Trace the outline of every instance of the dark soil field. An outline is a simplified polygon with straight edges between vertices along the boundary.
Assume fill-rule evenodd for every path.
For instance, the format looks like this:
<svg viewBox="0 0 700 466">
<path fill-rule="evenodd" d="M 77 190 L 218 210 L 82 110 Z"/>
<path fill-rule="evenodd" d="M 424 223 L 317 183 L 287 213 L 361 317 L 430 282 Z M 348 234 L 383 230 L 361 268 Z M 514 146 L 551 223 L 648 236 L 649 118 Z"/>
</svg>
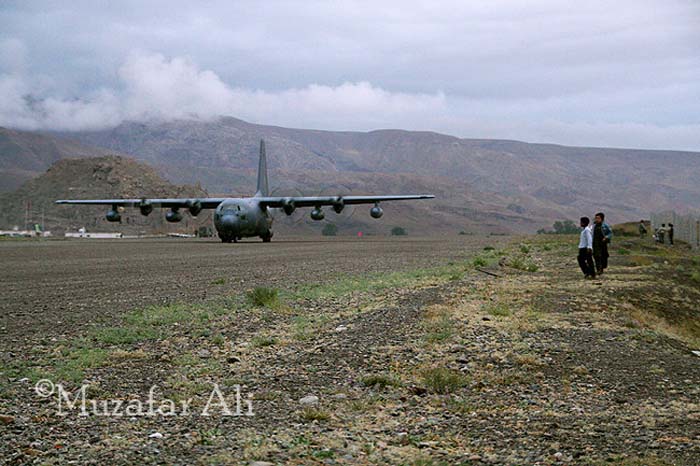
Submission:
<svg viewBox="0 0 700 466">
<path fill-rule="evenodd" d="M 700 465 L 700 357 L 692 351 L 700 349 L 700 258 L 691 252 L 625 238 L 613 244 L 610 270 L 598 280 L 584 280 L 575 264 L 575 237 L 484 237 L 300 240 L 230 245 L 188 240 L 2 242 L 0 398 L 0 459 L 7 464 L 384 464 L 416 465 L 548 464 Z M 157 409 L 148 411 L 150 392 Z"/>
<path fill-rule="evenodd" d="M 256 286 L 291 288 L 300 284 L 328 282 L 348 274 L 370 274 L 436 265 L 472 253 L 482 245 L 496 242 L 489 239 L 456 237 L 435 239 L 417 238 L 388 239 L 366 237 L 362 239 L 282 239 L 266 244 L 253 240 L 232 245 L 223 245 L 217 240 L 196 240 L 192 239 L 0 241 L 0 327 L 7 336 L 0 344 L 14 344 L 26 338 L 43 338 L 70 333 L 99 321 L 109 322 L 127 311 L 148 305 L 185 301 L 202 301 L 212 297 L 239 293 Z"/>
</svg>

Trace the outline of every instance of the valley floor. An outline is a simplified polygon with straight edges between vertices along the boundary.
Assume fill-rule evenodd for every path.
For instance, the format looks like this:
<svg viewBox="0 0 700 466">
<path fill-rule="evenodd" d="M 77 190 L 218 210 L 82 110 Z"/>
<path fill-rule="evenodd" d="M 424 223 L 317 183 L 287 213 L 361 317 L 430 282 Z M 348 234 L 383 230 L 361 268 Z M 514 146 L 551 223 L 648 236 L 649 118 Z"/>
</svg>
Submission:
<svg viewBox="0 0 700 466">
<path fill-rule="evenodd" d="M 157 259 L 141 243 L 119 244 L 108 249 L 119 261 L 95 248 L 76 248 L 73 256 L 56 253 L 74 243 L 43 246 L 59 278 L 28 278 L 23 292 L 18 282 L 3 282 L 3 333 L 0 388 L 0 457 L 10 464 L 39 463 L 123 464 L 136 463 L 201 464 L 605 464 L 643 465 L 700 464 L 700 357 L 691 351 L 700 349 L 700 258 L 685 250 L 672 249 L 636 239 L 616 238 L 609 272 L 598 280 L 584 280 L 576 264 L 575 238 L 540 235 L 536 237 L 465 237 L 358 243 L 352 240 L 280 245 L 260 256 L 262 244 L 242 244 L 238 250 L 201 242 L 188 243 L 176 259 L 182 241 L 155 246 L 174 255 Z M 155 386 L 155 400 L 189 401 L 189 413 L 141 415 L 137 410 L 107 417 L 98 408 L 81 417 L 80 405 L 60 416 L 57 397 L 39 397 L 34 384 L 47 378 L 74 396 L 81 385 L 88 385 L 85 401 L 120 400 L 126 405 L 148 400 L 150 387 Z M 0 244 L 20 270 L 30 275 L 29 246 Z M 242 411 L 225 416 L 215 386 L 234 412 L 237 392 L 241 394 Z M 174 266 L 179 259 L 195 266 L 213 265 L 192 274 Z M 172 279 L 179 285 L 175 300 L 163 293 Z M 102 282 L 92 307 L 88 290 Z M 246 275 L 232 270 L 235 263 L 248 265 Z M 214 266 L 223 253 L 230 267 Z M 146 275 L 139 287 L 138 269 L 156 274 Z M 134 301 L 121 297 L 135 290 Z M 68 278 L 82 276 L 79 286 Z M 209 416 L 201 415 L 210 400 Z"/>
</svg>

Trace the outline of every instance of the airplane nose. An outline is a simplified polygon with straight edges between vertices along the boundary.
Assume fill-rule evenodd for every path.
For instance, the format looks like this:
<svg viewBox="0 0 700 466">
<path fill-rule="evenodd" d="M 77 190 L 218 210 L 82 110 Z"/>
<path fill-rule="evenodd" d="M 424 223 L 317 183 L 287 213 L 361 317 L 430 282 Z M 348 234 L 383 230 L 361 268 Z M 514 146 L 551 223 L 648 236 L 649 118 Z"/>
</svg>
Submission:
<svg viewBox="0 0 700 466">
<path fill-rule="evenodd" d="M 237 222 L 237 220 L 236 216 L 232 215 L 225 215 L 221 217 L 220 221 L 222 225 L 226 228 L 231 228 L 235 226 Z"/>
</svg>

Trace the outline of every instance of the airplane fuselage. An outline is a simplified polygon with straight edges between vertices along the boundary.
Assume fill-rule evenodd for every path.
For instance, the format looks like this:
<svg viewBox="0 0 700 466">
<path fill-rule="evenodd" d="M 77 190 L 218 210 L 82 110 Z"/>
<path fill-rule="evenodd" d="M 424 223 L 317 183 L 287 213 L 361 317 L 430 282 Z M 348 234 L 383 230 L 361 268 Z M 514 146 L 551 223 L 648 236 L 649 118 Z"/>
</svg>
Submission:
<svg viewBox="0 0 700 466">
<path fill-rule="evenodd" d="M 268 242 L 272 235 L 271 227 L 272 225 L 272 218 L 267 208 L 260 205 L 259 201 L 255 198 L 231 198 L 225 200 L 218 205 L 214 213 L 214 224 L 218 234 L 222 241 L 227 242 L 235 241 L 245 237 L 259 237 Z"/>
</svg>

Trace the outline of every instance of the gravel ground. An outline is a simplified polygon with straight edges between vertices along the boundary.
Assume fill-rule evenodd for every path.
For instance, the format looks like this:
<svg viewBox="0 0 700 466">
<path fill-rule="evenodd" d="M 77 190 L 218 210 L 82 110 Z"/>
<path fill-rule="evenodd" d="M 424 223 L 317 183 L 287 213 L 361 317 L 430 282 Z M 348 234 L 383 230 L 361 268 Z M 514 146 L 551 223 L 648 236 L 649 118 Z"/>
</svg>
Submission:
<svg viewBox="0 0 700 466">
<path fill-rule="evenodd" d="M 74 304 L 90 301 L 90 290 L 73 287 L 78 297 L 61 301 L 90 326 L 56 330 L 57 319 L 67 323 L 65 313 L 39 313 L 34 318 L 47 328 L 37 336 L 21 326 L 6 327 L 15 343 L 4 350 L 2 363 L 8 367 L 19 360 L 48 374 L 75 358 L 88 366 L 78 379 L 64 383 L 72 394 L 82 382 L 90 386 L 88 400 L 147 400 L 150 385 L 158 386 L 158 399 L 192 399 L 192 416 L 79 416 L 77 410 L 58 417 L 55 398 L 38 398 L 31 375 L 8 377 L 0 393 L 0 456 L 9 464 L 404 464 L 408 465 L 495 464 L 555 464 L 700 465 L 700 358 L 692 353 L 697 336 L 692 325 L 700 316 L 700 291 L 689 275 L 699 261 L 655 249 L 653 260 L 613 255 L 609 272 L 602 280 L 584 281 L 575 265 L 575 250 L 566 240 L 463 238 L 278 244 L 277 255 L 257 257 L 266 245 L 246 244 L 235 254 L 212 243 L 162 242 L 109 243 L 112 249 L 96 245 L 91 254 L 80 247 L 63 259 L 54 254 L 53 266 L 81 275 L 84 268 L 101 269 L 101 284 L 118 275 L 144 295 L 135 302 L 117 300 L 126 291 L 117 286 L 102 291 L 101 317 Z M 159 260 L 147 252 L 152 248 L 161 250 L 161 273 L 182 285 L 177 298 L 200 310 L 170 320 L 162 315 L 140 318 L 138 325 L 158 327 L 158 337 L 114 340 L 94 332 L 108 325 L 135 329 L 129 315 L 135 304 L 176 299 L 151 281 L 149 287 L 139 287 L 139 270 Z M 245 401 L 251 396 L 255 416 L 200 415 L 216 383 L 228 397 L 239 385 Z M 254 285 L 277 286 L 291 291 L 267 306 L 252 306 L 237 298 L 222 305 L 216 296 L 238 294 Z M 230 273 L 220 256 L 250 264 L 249 276 Z M 182 278 L 176 264 L 185 258 L 207 271 Z M 85 348 L 103 350 L 107 358 L 91 365 Z M 17 264 L 21 264 L 23 244 L 10 246 Z M 47 251 L 74 247 L 74 243 L 45 244 Z M 444 264 L 443 268 L 412 274 L 411 269 Z M 314 289 L 301 285 L 318 281 L 327 285 Z M 24 295 L 40 303 L 37 290 Z M 165 255 L 183 245 L 181 255 Z M 165 308 L 176 316 L 180 307 Z"/>
<path fill-rule="evenodd" d="M 265 244 L 253 240 L 229 245 L 213 240 L 152 239 L 148 240 L 96 240 L 2 241 L 0 247 L 0 328 L 6 334 L 0 345 L 15 345 L 27 338 L 42 338 L 63 335 L 100 321 L 110 322 L 126 311 L 152 304 L 205 300 L 218 295 L 237 293 L 255 286 L 290 288 L 302 283 L 327 282 L 345 274 L 366 274 L 429 266 L 458 258 L 486 244 L 494 244 L 503 240 L 460 236 L 439 238 L 345 239 L 340 237 L 329 240 L 287 239 Z"/>
</svg>

